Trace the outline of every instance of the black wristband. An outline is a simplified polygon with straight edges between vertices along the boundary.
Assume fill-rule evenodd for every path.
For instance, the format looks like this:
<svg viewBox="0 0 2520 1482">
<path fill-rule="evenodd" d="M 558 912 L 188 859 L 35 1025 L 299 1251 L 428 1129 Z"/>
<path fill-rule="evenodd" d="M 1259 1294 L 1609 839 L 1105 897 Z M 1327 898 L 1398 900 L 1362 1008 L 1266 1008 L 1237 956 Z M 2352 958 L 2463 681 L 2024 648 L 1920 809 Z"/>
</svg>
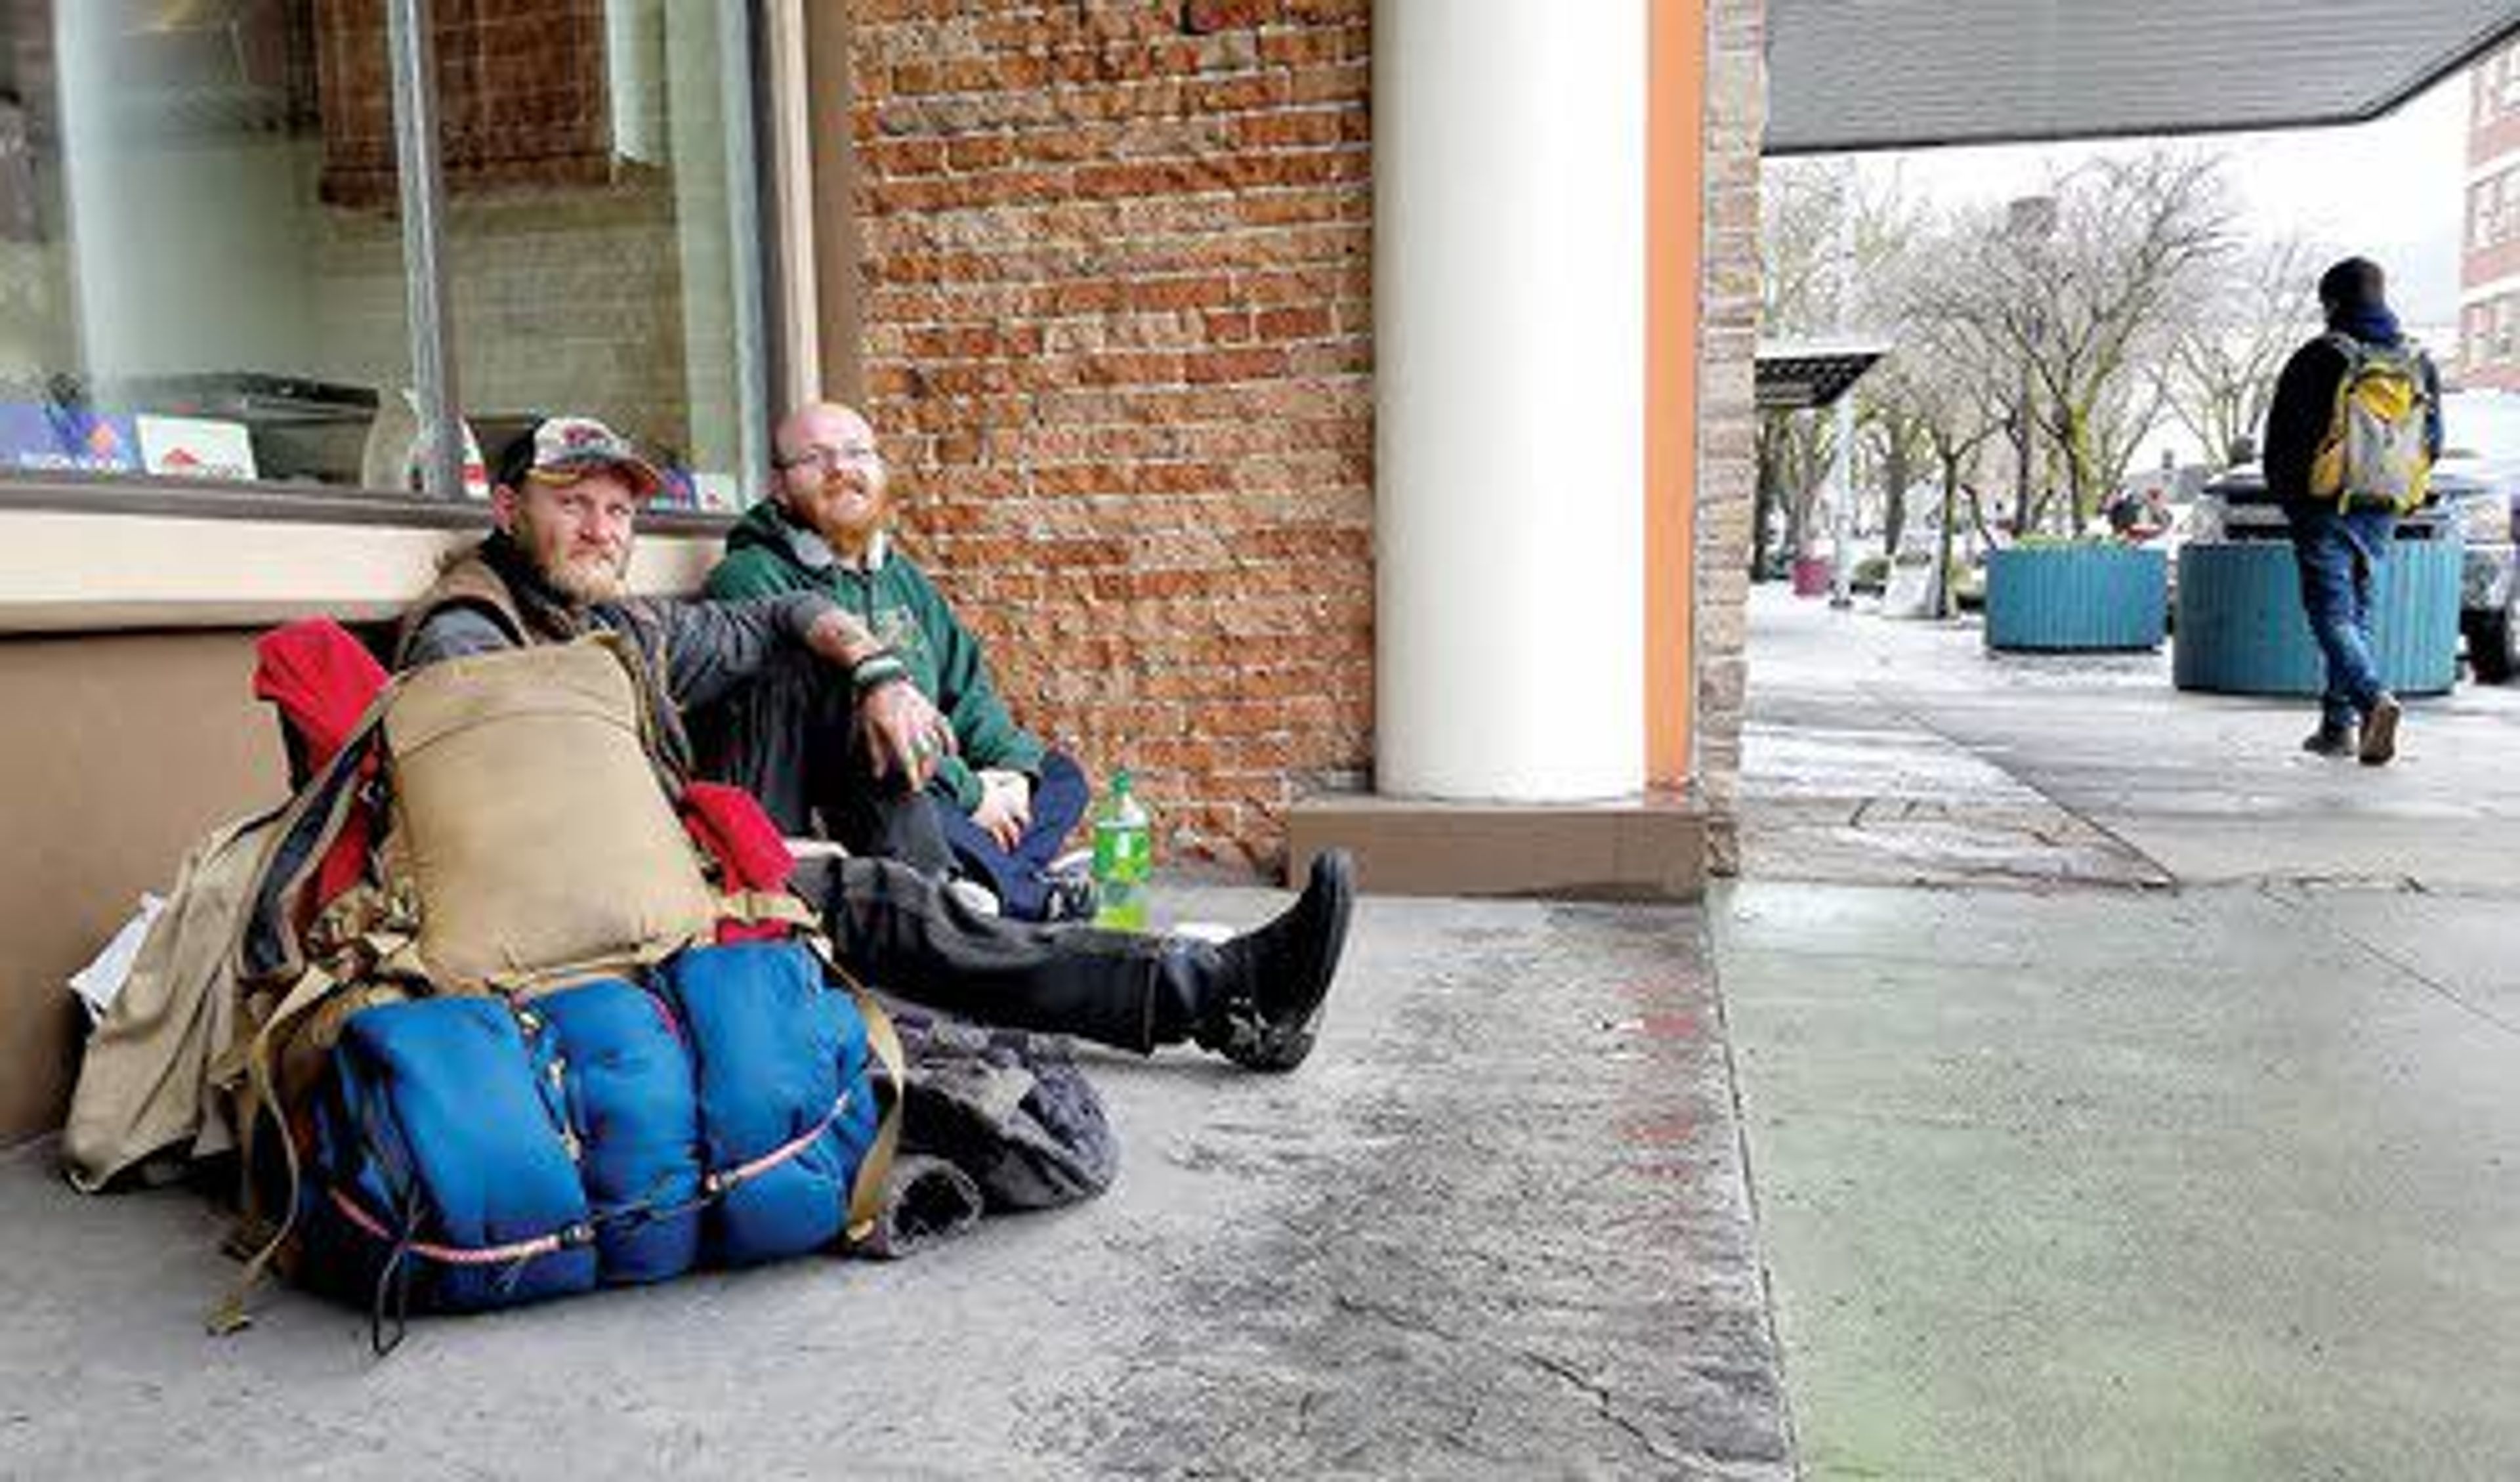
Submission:
<svg viewBox="0 0 2520 1482">
<path fill-rule="evenodd" d="M 880 650 L 854 664 L 850 672 L 853 689 L 862 696 L 888 684 L 903 681 L 909 677 L 906 665 L 889 650 Z"/>
</svg>

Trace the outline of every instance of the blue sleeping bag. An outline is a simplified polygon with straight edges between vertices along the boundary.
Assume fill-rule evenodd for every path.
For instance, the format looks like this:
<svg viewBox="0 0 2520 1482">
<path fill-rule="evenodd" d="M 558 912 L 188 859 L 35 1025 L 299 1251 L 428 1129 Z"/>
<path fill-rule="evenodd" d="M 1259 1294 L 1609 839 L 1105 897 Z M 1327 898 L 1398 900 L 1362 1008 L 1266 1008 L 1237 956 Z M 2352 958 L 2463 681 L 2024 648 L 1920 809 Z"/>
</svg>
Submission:
<svg viewBox="0 0 2520 1482">
<path fill-rule="evenodd" d="M 604 980 L 542 997 L 524 1010 L 549 1026 L 535 1041 L 545 1087 L 556 1079 L 563 1092 L 564 1139 L 575 1139 L 604 1281 L 619 1283 L 649 1282 L 683 1275 L 698 1261 L 702 1171 L 690 1057 L 670 1011 L 655 995 L 622 980 Z"/>
<path fill-rule="evenodd" d="M 500 998 L 439 997 L 366 1009 L 346 1020 L 316 1101 L 293 1270 L 301 1283 L 383 1313 L 484 1310 L 618 1283 L 663 1280 L 702 1264 L 751 1264 L 831 1246 L 846 1229 L 851 1192 L 880 1123 L 867 1026 L 853 999 L 826 984 L 819 962 L 795 943 L 763 942 L 689 950 L 666 963 L 652 987 L 608 978 L 515 1004 Z"/>
<path fill-rule="evenodd" d="M 688 1032 L 704 1153 L 716 1196 L 705 1214 L 706 1251 L 714 1264 L 742 1265 L 783 1258 L 830 1244 L 845 1228 L 853 1176 L 874 1142 L 878 1126 L 865 1023 L 851 999 L 825 986 L 818 963 L 791 944 L 760 941 L 685 953 L 668 962 L 659 986 Z"/>
<path fill-rule="evenodd" d="M 599 1279 L 585 1188 L 547 1104 L 518 1019 L 502 1000 L 440 998 L 369 1008 L 348 1018 L 333 1054 L 331 1081 L 317 1106 L 313 1178 L 303 1190 L 306 1236 L 297 1267 L 311 1285 L 366 1304 L 469 1312 L 589 1289 Z"/>
</svg>

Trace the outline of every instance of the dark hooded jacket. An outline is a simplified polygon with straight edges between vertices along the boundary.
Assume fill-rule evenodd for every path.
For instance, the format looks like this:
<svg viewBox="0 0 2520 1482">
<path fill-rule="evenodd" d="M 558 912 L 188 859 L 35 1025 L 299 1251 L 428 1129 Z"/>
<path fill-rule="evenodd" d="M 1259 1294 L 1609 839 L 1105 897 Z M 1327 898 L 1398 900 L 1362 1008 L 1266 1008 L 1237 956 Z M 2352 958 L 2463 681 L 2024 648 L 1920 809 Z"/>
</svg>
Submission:
<svg viewBox="0 0 2520 1482">
<path fill-rule="evenodd" d="M 2263 452 L 2264 472 L 2269 493 L 2285 504 L 2308 501 L 2311 468 L 2333 423 L 2337 393 L 2350 362 L 2336 337 L 2342 336 L 2375 348 L 2401 349 L 2407 343 L 2398 320 L 2385 302 L 2375 300 L 2330 306 L 2326 334 L 2298 347 L 2281 370 L 2269 413 Z M 2431 457 L 2439 458 L 2443 435 L 2438 376 L 2431 360 L 2418 355 L 2428 400 L 2427 440 Z"/>
</svg>

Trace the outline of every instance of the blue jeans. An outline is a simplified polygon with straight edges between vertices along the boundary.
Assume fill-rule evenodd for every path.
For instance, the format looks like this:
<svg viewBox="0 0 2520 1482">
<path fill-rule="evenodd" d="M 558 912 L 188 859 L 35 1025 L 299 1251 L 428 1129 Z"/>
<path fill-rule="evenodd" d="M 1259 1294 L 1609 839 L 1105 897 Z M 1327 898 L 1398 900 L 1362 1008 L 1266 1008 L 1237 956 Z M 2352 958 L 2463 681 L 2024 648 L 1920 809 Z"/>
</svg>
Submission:
<svg viewBox="0 0 2520 1482">
<path fill-rule="evenodd" d="M 2324 659 L 2326 678 L 2321 703 L 2323 725 L 2344 731 L 2356 728 L 2384 689 L 2372 651 L 2371 594 L 2376 564 L 2385 559 L 2395 535 L 2398 516 L 2389 509 L 2355 510 L 2341 514 L 2325 504 L 2296 503 L 2287 506 L 2305 613 Z"/>
<path fill-rule="evenodd" d="M 1045 871 L 1085 813 L 1092 789 L 1078 764 L 1062 752 L 1046 752 L 1033 789 L 1030 824 L 1012 851 L 1005 850 L 948 795 L 929 793 L 938 823 L 963 874 L 991 888 L 1008 918 L 1036 921 L 1043 917 L 1048 894 Z"/>
</svg>

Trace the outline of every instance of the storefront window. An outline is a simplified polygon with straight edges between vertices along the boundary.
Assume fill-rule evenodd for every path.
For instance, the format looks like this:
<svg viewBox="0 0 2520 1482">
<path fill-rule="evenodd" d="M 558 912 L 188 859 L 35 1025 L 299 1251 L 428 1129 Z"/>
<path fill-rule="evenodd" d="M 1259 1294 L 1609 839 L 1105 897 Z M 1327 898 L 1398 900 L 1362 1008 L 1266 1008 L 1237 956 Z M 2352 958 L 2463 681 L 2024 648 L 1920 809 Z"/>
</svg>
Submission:
<svg viewBox="0 0 2520 1482">
<path fill-rule="evenodd" d="M 317 81 L 318 7 L 309 0 L 242 0 L 176 6 L 122 0 L 12 0 L 0 64 L 0 468 L 36 472 L 79 472 L 356 485 L 380 386 L 399 383 L 410 359 L 398 241 L 387 209 L 328 204 L 318 191 L 327 98 Z"/>
<path fill-rule="evenodd" d="M 654 448 L 678 486 L 668 497 L 704 508 L 734 510 L 767 475 L 757 203 L 751 147 L 745 6 L 623 0 L 597 7 L 561 0 L 447 8 L 441 24 L 439 92 L 447 194 L 446 230 L 459 387 L 481 439 L 493 445 L 533 412 L 590 413 Z"/>
<path fill-rule="evenodd" d="M 444 177 L 433 199 L 398 171 L 400 132 L 415 125 L 395 105 L 388 0 L 0 0 L 0 477 L 95 474 L 409 493 L 422 487 L 423 400 L 416 390 L 415 344 L 447 344 L 457 405 L 484 450 L 537 411 L 591 411 L 651 443 L 680 474 L 683 502 L 731 509 L 757 476 L 766 408 L 747 7 L 625 0 L 436 0 L 432 113 Z M 431 208 L 443 247 L 443 323 L 412 323 L 409 211 Z M 479 493 L 477 458 L 466 460 L 468 492 Z"/>
</svg>

